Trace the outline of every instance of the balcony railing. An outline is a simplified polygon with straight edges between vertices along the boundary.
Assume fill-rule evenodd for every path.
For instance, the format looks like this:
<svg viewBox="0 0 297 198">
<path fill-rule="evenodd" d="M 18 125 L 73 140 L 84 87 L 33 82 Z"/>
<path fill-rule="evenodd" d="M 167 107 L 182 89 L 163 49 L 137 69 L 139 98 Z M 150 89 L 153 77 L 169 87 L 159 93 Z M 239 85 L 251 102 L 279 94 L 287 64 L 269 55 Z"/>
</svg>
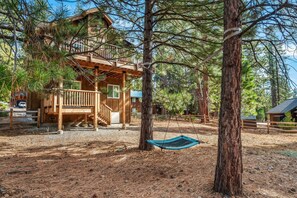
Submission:
<svg viewBox="0 0 297 198">
<path fill-rule="evenodd" d="M 63 101 L 63 107 L 72 108 L 86 108 L 95 107 L 95 94 L 97 98 L 98 96 L 98 104 L 100 104 L 100 96 L 99 92 L 84 90 L 65 89 L 62 93 Z M 58 94 L 54 93 L 56 94 L 51 94 L 45 99 L 44 100 L 44 107 L 52 108 L 51 109 L 51 111 L 55 113 L 56 111 L 57 113 L 57 108 L 60 104 Z M 100 106 L 98 105 L 97 106 L 99 111 Z"/>
<path fill-rule="evenodd" d="M 91 107 L 95 106 L 95 96 L 96 92 L 94 91 L 78 90 L 68 89 L 63 91 L 63 106 L 74 107 Z M 97 91 L 97 98 L 99 94 Z"/>
<path fill-rule="evenodd" d="M 118 46 L 106 43 L 94 42 L 96 41 L 88 40 L 80 40 L 78 41 L 72 42 L 72 44 L 67 43 L 61 46 L 61 50 L 62 49 L 69 52 L 70 53 L 75 53 L 81 55 L 87 55 L 88 53 L 92 53 L 94 58 L 104 59 L 110 61 L 116 61 L 130 63 L 136 63 L 137 61 L 133 58 L 132 57 L 132 50 L 128 48 L 125 48 Z"/>
</svg>

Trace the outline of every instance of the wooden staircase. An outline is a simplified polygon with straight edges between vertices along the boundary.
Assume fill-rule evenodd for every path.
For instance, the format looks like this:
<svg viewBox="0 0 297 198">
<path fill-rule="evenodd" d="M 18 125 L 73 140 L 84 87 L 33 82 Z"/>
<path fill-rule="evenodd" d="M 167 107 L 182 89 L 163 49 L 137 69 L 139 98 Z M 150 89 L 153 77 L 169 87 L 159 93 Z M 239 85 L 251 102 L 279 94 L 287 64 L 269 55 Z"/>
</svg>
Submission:
<svg viewBox="0 0 297 198">
<path fill-rule="evenodd" d="M 98 119 L 98 124 L 106 127 L 111 124 L 111 115 L 112 109 L 108 106 L 105 104 L 100 104 L 100 111 L 98 112 L 97 121 Z M 89 117 L 90 118 L 93 120 L 94 120 L 94 114 L 90 114 Z"/>
</svg>

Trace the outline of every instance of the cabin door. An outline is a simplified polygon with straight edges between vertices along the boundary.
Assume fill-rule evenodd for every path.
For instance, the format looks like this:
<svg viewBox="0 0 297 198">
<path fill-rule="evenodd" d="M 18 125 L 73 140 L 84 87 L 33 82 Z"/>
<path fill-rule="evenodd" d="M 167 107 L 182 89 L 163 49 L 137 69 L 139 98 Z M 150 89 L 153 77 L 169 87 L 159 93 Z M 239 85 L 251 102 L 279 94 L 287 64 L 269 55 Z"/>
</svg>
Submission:
<svg viewBox="0 0 297 198">
<path fill-rule="evenodd" d="M 111 124 L 115 124 L 120 123 L 120 112 L 111 112 Z"/>
</svg>

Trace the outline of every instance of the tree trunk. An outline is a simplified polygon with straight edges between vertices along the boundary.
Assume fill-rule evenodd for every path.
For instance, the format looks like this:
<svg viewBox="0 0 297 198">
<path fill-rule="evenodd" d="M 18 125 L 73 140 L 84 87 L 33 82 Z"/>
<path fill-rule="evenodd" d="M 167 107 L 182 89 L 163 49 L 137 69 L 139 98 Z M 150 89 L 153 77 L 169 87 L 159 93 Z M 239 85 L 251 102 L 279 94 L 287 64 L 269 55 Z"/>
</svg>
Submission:
<svg viewBox="0 0 297 198">
<path fill-rule="evenodd" d="M 208 122 L 209 120 L 209 113 L 208 100 L 209 102 L 208 97 L 208 73 L 206 67 L 204 70 L 205 73 L 203 75 L 203 114 L 206 115 L 206 119 L 205 122 Z"/>
<path fill-rule="evenodd" d="M 273 54 L 270 53 L 273 52 L 273 48 L 271 44 L 270 43 L 269 48 L 270 51 L 268 56 L 270 76 L 270 80 L 271 96 L 271 101 L 272 107 L 278 106 L 277 105 L 277 90 L 276 75 L 275 64 Z"/>
<path fill-rule="evenodd" d="M 139 146 L 139 150 L 152 150 L 153 146 L 147 143 L 146 140 L 153 139 L 153 134 L 152 111 L 152 88 L 153 90 L 152 81 L 152 76 L 153 70 L 151 65 L 152 61 L 152 45 L 153 23 L 153 17 L 152 12 L 153 4 L 153 0 L 145 0 L 145 12 L 144 33 L 144 37 L 143 64 L 144 64 L 142 80 L 142 89 L 143 97 L 142 95 L 141 126 L 141 132 Z"/>
<path fill-rule="evenodd" d="M 241 40 L 239 36 L 234 36 L 224 41 L 223 54 L 222 83 L 221 86 L 221 102 L 219 122 L 218 152 L 214 186 L 214 190 L 218 192 L 232 196 L 242 194 L 242 174 L 243 170 L 242 163 L 242 155 L 241 132 L 240 122 L 241 94 L 240 86 L 241 78 Z M 224 0 L 224 29 L 225 31 L 231 28 L 241 28 L 240 13 L 240 0 Z M 235 32 L 233 31 L 228 31 L 225 36 L 225 37 Z"/>
<path fill-rule="evenodd" d="M 197 83 L 197 87 L 196 92 L 198 107 L 198 113 L 199 115 L 203 115 L 204 113 L 203 98 L 202 89 L 204 89 L 200 87 L 203 86 L 200 84 L 202 84 L 200 80 L 198 78 Z M 201 122 L 203 122 L 202 120 Z"/>
</svg>

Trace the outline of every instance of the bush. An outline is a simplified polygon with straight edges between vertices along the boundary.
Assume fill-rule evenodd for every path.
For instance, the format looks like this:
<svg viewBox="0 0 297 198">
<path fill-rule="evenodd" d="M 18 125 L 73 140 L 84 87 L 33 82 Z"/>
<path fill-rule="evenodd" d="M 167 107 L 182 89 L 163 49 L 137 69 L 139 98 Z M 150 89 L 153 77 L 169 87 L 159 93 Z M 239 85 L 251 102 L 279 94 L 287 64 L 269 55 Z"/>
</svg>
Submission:
<svg viewBox="0 0 297 198">
<path fill-rule="evenodd" d="M 9 112 L 1 111 L 0 112 L 0 117 L 8 117 L 9 116 Z"/>
<path fill-rule="evenodd" d="M 9 106 L 8 105 L 8 104 L 0 102 L 0 111 L 7 110 Z"/>
<path fill-rule="evenodd" d="M 293 126 L 294 122 L 292 122 L 292 118 L 291 112 L 287 112 L 286 114 L 285 112 L 285 117 L 280 121 L 283 122 L 291 122 L 293 123 L 291 124 L 279 124 L 279 127 L 285 130 L 290 130 L 295 128 L 293 127 L 289 127 L 292 126 Z"/>
</svg>

